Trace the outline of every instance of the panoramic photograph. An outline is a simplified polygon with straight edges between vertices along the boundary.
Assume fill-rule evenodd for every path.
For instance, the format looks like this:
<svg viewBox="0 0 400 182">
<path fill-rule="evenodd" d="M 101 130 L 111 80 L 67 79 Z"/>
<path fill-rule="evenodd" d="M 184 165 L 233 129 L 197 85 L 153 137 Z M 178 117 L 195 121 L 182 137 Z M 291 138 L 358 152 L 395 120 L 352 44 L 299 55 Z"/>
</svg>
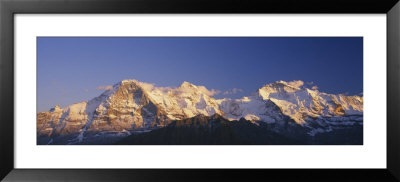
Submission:
<svg viewBox="0 0 400 182">
<path fill-rule="evenodd" d="M 363 145 L 363 37 L 358 37 L 37 37 L 37 113 L 36 121 L 37 145 Z"/>
</svg>

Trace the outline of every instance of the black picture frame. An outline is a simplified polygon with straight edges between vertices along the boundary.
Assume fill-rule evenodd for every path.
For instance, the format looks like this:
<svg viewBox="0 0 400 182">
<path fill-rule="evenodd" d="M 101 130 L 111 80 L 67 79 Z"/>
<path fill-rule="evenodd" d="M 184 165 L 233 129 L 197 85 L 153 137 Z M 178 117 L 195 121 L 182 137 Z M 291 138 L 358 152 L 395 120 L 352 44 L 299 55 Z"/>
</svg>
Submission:
<svg viewBox="0 0 400 182">
<path fill-rule="evenodd" d="M 125 0 L 79 0 L 0 0 L 0 89 L 0 168 L 0 179 L 7 181 L 216 181 L 221 180 L 264 181 L 360 181 L 364 180 L 381 181 L 400 181 L 400 132 L 399 113 L 400 61 L 400 3 L 396 0 L 323 0 L 304 0 L 300 1 L 286 0 L 268 0 L 264 1 L 250 0 L 235 0 L 231 1 L 223 0 L 216 1 L 210 0 L 135 0 L 131 1 Z M 100 169 L 14 169 L 14 162 L 14 19 L 13 15 L 20 13 L 102 13 L 207 13 L 237 13 L 241 14 L 256 13 L 379 13 L 387 14 L 387 161 L 387 169 L 381 169 Z"/>
</svg>

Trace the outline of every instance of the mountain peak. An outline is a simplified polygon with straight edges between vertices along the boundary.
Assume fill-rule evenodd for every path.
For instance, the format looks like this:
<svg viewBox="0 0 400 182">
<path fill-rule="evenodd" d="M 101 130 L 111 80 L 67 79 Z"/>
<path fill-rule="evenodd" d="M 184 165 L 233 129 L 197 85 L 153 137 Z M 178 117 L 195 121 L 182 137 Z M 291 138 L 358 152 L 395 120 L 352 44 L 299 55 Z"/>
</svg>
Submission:
<svg viewBox="0 0 400 182">
<path fill-rule="evenodd" d="M 284 81 L 280 80 L 282 81 L 276 81 L 276 82 L 264 85 L 262 88 L 258 89 L 256 93 L 255 94 L 260 96 L 264 99 L 268 99 L 270 94 L 275 93 L 293 93 L 298 91 L 304 89 L 304 82 L 300 80 L 289 81 L 289 82 Z"/>
<path fill-rule="evenodd" d="M 136 80 L 134 79 L 127 79 L 123 80 L 119 83 L 124 84 L 132 84 L 132 83 L 136 84 L 140 83 Z"/>
<path fill-rule="evenodd" d="M 300 80 L 288 81 L 289 82 L 281 80 L 270 84 L 265 85 L 261 88 L 271 88 L 275 90 L 290 92 L 291 92 L 303 89 L 304 83 L 304 82 Z"/>
<path fill-rule="evenodd" d="M 189 82 L 185 81 L 178 87 L 183 88 L 197 87 L 195 85 Z"/>
<path fill-rule="evenodd" d="M 154 84 L 147 83 L 145 82 L 141 82 L 134 79 L 125 79 L 127 80 L 122 80 L 119 84 L 125 88 L 132 89 L 134 88 L 135 89 L 140 89 L 144 91 L 150 91 L 154 88 Z"/>
<path fill-rule="evenodd" d="M 280 80 L 282 81 L 278 81 L 274 83 L 276 84 L 280 84 L 286 86 L 292 87 L 294 88 L 301 89 L 301 88 L 304 84 L 304 82 L 300 80 L 296 80 L 288 82 L 284 81 Z"/>
<path fill-rule="evenodd" d="M 59 105 L 55 105 L 54 107 L 50 109 L 50 113 L 51 112 L 57 111 L 62 109 L 61 108 Z"/>
</svg>

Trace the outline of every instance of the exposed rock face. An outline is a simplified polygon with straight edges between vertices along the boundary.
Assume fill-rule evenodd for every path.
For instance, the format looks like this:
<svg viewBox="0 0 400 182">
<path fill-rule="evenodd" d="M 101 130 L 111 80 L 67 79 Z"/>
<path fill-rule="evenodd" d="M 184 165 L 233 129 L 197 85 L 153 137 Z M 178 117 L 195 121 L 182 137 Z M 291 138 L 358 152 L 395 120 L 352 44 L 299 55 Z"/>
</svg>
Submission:
<svg viewBox="0 0 400 182">
<path fill-rule="evenodd" d="M 120 131 L 129 130 L 146 127 L 147 128 L 166 126 L 170 121 L 162 107 L 155 103 L 143 89 L 137 81 L 131 80 L 129 81 L 123 81 L 113 86 L 112 90 L 107 90 L 101 95 L 87 102 L 78 103 L 68 106 L 63 109 L 56 107 L 47 112 L 42 112 L 38 114 L 38 135 L 51 135 L 58 134 L 60 135 L 76 133 L 82 133 L 86 131 Z"/>
<path fill-rule="evenodd" d="M 73 104 L 64 108 L 56 106 L 47 112 L 37 113 L 37 132 L 39 136 L 77 135 L 78 142 L 83 141 L 85 133 L 111 132 L 127 132 L 140 129 L 151 129 L 165 127 L 173 121 L 182 120 L 199 116 L 221 116 L 228 120 L 239 120 L 243 118 L 254 123 L 262 122 L 270 125 L 273 130 L 279 132 L 286 132 L 295 128 L 306 128 L 310 135 L 323 132 L 328 132 L 340 126 L 348 126 L 357 123 L 362 125 L 363 107 L 363 96 L 350 96 L 329 94 L 306 88 L 302 81 L 285 82 L 281 81 L 266 85 L 259 89 L 250 96 L 239 99 L 215 99 L 211 97 L 212 93 L 203 86 L 197 86 L 184 81 L 178 88 L 160 87 L 134 80 L 123 80 L 92 100 Z"/>
</svg>

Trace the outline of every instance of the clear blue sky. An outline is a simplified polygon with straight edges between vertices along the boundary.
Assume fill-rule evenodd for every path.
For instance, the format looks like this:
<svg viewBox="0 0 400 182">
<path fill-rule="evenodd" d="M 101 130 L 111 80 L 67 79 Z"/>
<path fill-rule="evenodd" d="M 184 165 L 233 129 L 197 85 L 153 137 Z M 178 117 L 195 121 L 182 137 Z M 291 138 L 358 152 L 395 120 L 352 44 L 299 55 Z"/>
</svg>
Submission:
<svg viewBox="0 0 400 182">
<path fill-rule="evenodd" d="M 214 97 L 219 98 L 225 97 L 238 98 L 250 94 L 265 84 L 281 80 L 287 81 L 300 80 L 307 82 L 313 82 L 321 91 L 329 93 L 345 93 L 351 95 L 360 94 L 363 90 L 363 37 L 249 37 L 245 38 L 237 37 L 112 37 L 106 38 L 87 37 L 78 38 L 66 37 L 62 38 L 48 37 L 38 37 L 37 42 L 37 71 L 38 111 L 46 111 L 57 104 L 63 107 L 78 102 L 90 99 L 101 94 L 102 90 L 95 89 L 101 86 L 112 85 L 124 79 L 136 79 L 143 82 L 154 83 L 158 86 L 165 86 L 178 87 L 184 80 L 197 85 L 203 85 L 210 89 L 216 89 L 223 92 L 235 88 L 243 89 L 243 92 L 226 95 L 220 94 Z"/>
</svg>

